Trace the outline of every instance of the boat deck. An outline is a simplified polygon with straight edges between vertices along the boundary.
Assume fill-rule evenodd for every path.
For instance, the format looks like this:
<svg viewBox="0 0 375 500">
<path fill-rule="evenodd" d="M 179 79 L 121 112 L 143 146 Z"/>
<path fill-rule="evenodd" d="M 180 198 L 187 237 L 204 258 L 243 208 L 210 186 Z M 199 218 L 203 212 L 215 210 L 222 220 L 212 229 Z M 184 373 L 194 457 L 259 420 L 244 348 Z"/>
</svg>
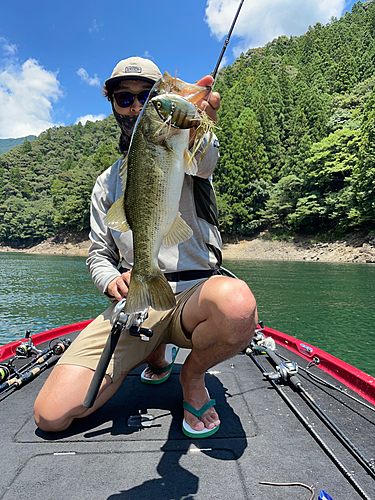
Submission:
<svg viewBox="0 0 375 500">
<path fill-rule="evenodd" d="M 45 372 L 32 382 L 1 401 L 1 426 L 2 470 L 0 478 L 0 498 L 6 500 L 32 499 L 95 500 L 147 499 L 151 500 L 222 499 L 240 500 L 249 499 L 266 500 L 311 499 L 311 492 L 300 486 L 279 486 L 263 485 L 258 482 L 303 483 L 314 488 L 317 499 L 320 489 L 325 490 L 335 500 L 354 500 L 365 498 L 340 471 L 270 383 L 247 355 L 241 354 L 213 368 L 206 376 L 206 384 L 211 396 L 215 398 L 222 423 L 219 432 L 210 438 L 193 440 L 182 435 L 182 393 L 179 381 L 179 371 L 188 351 L 180 350 L 171 376 L 165 384 L 151 386 L 140 383 L 141 367 L 130 374 L 114 397 L 94 414 L 84 419 L 75 421 L 67 431 L 57 434 L 47 434 L 36 428 L 32 414 L 34 400 L 49 372 Z M 369 461 L 375 459 L 375 413 L 339 393 L 314 382 L 305 373 L 299 373 L 303 385 Z M 290 386 L 282 389 L 295 403 L 313 428 L 325 441 L 369 498 L 375 498 L 375 481 Z M 266 356 L 259 354 L 258 358 L 269 372 L 273 369 Z M 296 361 L 298 356 L 279 346 L 277 351 Z M 329 376 L 314 366 L 313 372 L 337 385 Z M 142 426 L 140 414 L 149 415 L 148 426 Z M 304 368 L 308 362 L 300 360 Z"/>
</svg>

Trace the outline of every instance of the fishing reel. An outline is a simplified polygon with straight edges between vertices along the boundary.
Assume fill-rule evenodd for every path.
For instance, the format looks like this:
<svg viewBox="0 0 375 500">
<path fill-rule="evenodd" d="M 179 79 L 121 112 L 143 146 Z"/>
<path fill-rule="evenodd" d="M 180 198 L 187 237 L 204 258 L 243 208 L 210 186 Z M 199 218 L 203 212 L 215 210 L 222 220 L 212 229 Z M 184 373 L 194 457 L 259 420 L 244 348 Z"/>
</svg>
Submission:
<svg viewBox="0 0 375 500">
<path fill-rule="evenodd" d="M 260 328 L 256 329 L 253 337 L 251 342 L 245 350 L 245 353 L 265 353 L 268 348 L 275 352 L 276 348 L 276 343 L 272 337 L 266 337 L 263 331 L 264 325 L 262 321 L 259 321 Z"/>
<path fill-rule="evenodd" d="M 115 307 L 112 313 L 110 321 L 112 325 L 112 329 L 116 329 L 120 331 L 124 329 L 129 331 L 129 335 L 137 337 L 144 341 L 149 341 L 153 334 L 153 330 L 145 328 L 141 326 L 148 316 L 148 308 L 142 311 L 130 314 L 130 315 L 124 312 L 126 303 L 126 298 L 123 298 Z"/>
<path fill-rule="evenodd" d="M 1 382 L 9 378 L 10 376 L 14 371 L 14 367 L 10 364 L 0 364 L 0 382 Z"/>
<path fill-rule="evenodd" d="M 58 339 L 58 341 L 49 348 L 52 350 L 53 355 L 57 356 L 61 356 L 65 351 L 71 344 L 72 343 L 70 339 Z"/>
<path fill-rule="evenodd" d="M 287 382 L 291 376 L 297 375 L 298 371 L 298 364 L 293 361 L 286 361 L 282 362 L 276 366 L 276 371 L 264 373 L 264 377 L 269 380 L 273 380 L 277 382 L 284 381 L 282 382 Z"/>
<path fill-rule="evenodd" d="M 31 355 L 35 355 L 40 353 L 41 351 L 35 347 L 32 340 L 30 334 L 32 333 L 28 330 L 29 331 L 26 331 L 25 339 L 27 339 L 27 342 L 23 342 L 18 346 L 17 347 L 15 351 L 16 355 L 16 357 L 20 359 L 24 359 L 30 357 Z"/>
<path fill-rule="evenodd" d="M 19 376 L 20 372 L 15 365 L 15 360 L 20 358 L 18 357 L 20 356 L 14 356 L 14 357 L 10 359 L 5 363 L 1 363 L 0 366 L 0 381 L 1 383 L 6 380 L 14 376 Z M 24 359 L 27 356 L 23 356 Z"/>
</svg>

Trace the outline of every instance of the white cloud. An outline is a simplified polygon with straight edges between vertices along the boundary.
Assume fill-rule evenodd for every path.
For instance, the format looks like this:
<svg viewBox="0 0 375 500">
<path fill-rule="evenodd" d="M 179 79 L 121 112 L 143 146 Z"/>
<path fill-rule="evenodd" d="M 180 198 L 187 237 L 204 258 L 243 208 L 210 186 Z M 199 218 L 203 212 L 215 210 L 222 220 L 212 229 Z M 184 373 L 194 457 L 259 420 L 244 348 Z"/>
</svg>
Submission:
<svg viewBox="0 0 375 500">
<path fill-rule="evenodd" d="M 78 124 L 80 121 L 82 125 L 85 125 L 87 121 L 95 122 L 96 121 L 100 121 L 107 117 L 106 116 L 105 114 L 96 115 L 88 114 L 87 115 L 77 118 L 75 124 Z"/>
<path fill-rule="evenodd" d="M 150 53 L 146 50 L 143 55 L 142 57 L 146 58 L 147 59 L 153 60 L 153 58 Z"/>
<path fill-rule="evenodd" d="M 12 44 L 4 37 L 0 37 L 0 43 L 5 53 L 5 55 L 13 56 L 18 51 L 17 46 L 16 44 Z"/>
<path fill-rule="evenodd" d="M 99 26 L 96 19 L 93 19 L 90 27 L 89 28 L 89 32 L 92 33 L 94 32 L 97 33 L 99 32 Z"/>
<path fill-rule="evenodd" d="M 32 134 L 37 135 L 48 128 L 58 124 L 54 123 L 51 115 L 53 102 L 57 102 L 63 95 L 56 73 L 44 69 L 37 60 L 30 58 L 21 65 L 17 60 L 8 61 L 6 65 L 0 66 L 0 138 L 14 138 L 26 136 Z M 15 46 L 8 44 L 10 48 Z"/>
<path fill-rule="evenodd" d="M 89 76 L 88 72 L 83 68 L 81 66 L 77 72 L 83 82 L 86 83 L 91 86 L 100 86 L 100 81 L 96 74 L 95 74 L 93 78 Z"/>
<path fill-rule="evenodd" d="M 340 17 L 346 4 L 346 0 L 261 0 L 246 0 L 243 5 L 233 32 L 235 36 L 242 38 L 240 42 L 236 41 L 232 50 L 235 57 L 251 48 L 263 46 L 277 37 L 283 35 L 290 36 L 294 35 L 298 36 L 306 32 L 309 25 L 313 25 L 318 22 L 326 24 L 332 16 Z M 239 0 L 208 0 L 207 3 L 205 20 L 211 30 L 211 34 L 215 36 L 220 40 L 227 35 L 239 5 Z"/>
</svg>

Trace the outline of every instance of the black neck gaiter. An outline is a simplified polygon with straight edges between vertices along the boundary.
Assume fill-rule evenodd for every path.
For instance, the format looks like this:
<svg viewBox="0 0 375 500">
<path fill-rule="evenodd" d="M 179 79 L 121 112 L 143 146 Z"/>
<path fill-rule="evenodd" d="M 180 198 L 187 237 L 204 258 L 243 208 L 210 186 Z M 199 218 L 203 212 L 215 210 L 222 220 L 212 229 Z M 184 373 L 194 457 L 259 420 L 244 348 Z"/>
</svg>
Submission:
<svg viewBox="0 0 375 500">
<path fill-rule="evenodd" d="M 127 154 L 129 149 L 131 138 L 134 128 L 136 122 L 138 117 L 136 116 L 124 116 L 120 114 L 115 111 L 114 107 L 112 107 L 115 118 L 121 130 L 121 134 L 119 142 L 119 147 L 121 152 L 125 155 Z"/>
</svg>

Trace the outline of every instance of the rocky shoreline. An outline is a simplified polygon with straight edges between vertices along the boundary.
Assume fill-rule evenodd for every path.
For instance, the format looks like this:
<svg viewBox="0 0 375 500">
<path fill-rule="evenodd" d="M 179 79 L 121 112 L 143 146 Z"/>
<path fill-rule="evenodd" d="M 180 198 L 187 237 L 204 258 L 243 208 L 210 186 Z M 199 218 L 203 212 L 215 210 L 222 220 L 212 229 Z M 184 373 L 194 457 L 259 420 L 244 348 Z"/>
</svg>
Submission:
<svg viewBox="0 0 375 500">
<path fill-rule="evenodd" d="M 223 243 L 223 258 L 230 260 L 277 260 L 327 262 L 375 263 L 375 236 L 351 235 L 342 240 L 327 242 L 320 242 L 307 237 L 296 237 L 289 240 L 281 240 L 273 239 L 268 233 L 264 232 L 255 237 L 246 239 L 231 243 Z M 86 233 L 67 233 L 46 240 L 36 245 L 25 248 L 16 248 L 8 246 L 0 246 L 0 252 L 19 252 L 31 254 L 63 255 L 74 256 L 87 256 L 90 243 Z"/>
<path fill-rule="evenodd" d="M 243 240 L 236 244 L 224 244 L 223 251 L 223 255 L 225 259 L 230 259 L 275 260 L 329 262 L 366 263 L 375 263 L 375 239 L 367 238 L 350 237 L 345 240 L 338 240 L 330 242 L 323 242 L 315 241 L 310 238 L 294 238 L 288 241 L 267 239 L 267 237 L 260 236 L 250 240 Z"/>
</svg>

